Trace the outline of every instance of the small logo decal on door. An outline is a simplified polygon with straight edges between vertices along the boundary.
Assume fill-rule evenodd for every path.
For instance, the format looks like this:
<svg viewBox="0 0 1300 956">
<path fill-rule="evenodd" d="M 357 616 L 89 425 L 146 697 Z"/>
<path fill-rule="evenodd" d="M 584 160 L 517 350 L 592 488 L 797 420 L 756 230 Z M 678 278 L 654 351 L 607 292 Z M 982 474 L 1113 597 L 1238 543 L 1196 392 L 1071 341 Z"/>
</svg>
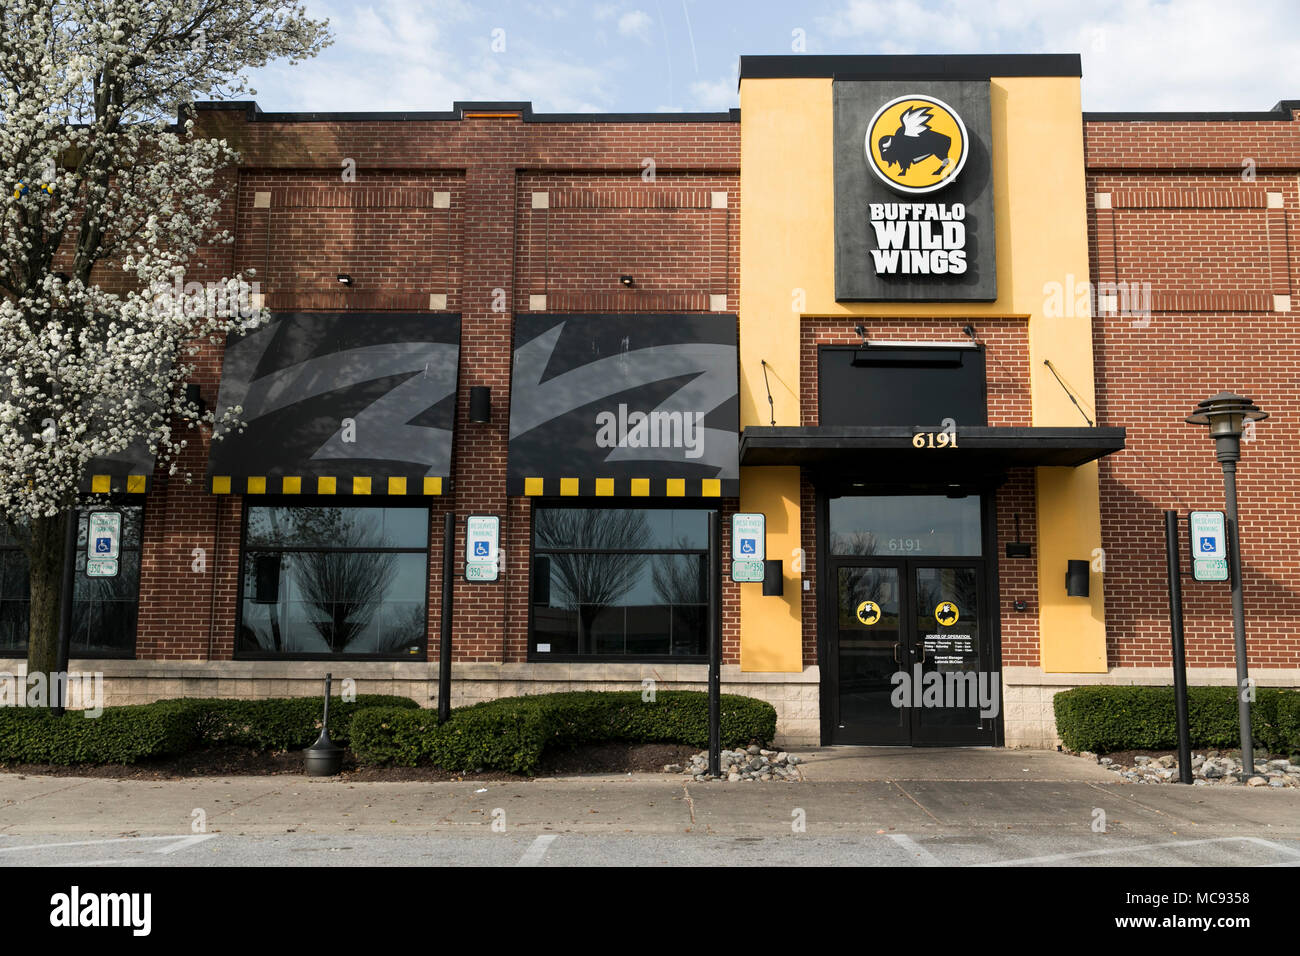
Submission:
<svg viewBox="0 0 1300 956">
<path fill-rule="evenodd" d="M 950 602 L 942 602 L 935 609 L 934 616 L 936 621 L 943 626 L 950 626 L 956 623 L 959 618 L 959 611 L 956 605 Z"/>
<path fill-rule="evenodd" d="M 881 610 L 878 604 L 872 601 L 864 601 L 858 605 L 856 612 L 856 616 L 861 623 L 868 626 L 874 625 L 880 618 L 881 614 Z"/>
</svg>

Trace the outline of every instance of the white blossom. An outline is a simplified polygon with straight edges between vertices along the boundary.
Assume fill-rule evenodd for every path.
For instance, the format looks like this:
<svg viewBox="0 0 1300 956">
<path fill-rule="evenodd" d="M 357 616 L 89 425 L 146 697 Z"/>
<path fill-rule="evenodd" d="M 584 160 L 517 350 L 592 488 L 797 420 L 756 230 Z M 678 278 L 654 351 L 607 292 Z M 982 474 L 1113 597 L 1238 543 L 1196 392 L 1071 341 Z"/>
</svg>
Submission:
<svg viewBox="0 0 1300 956">
<path fill-rule="evenodd" d="M 194 372 L 195 345 L 257 327 L 267 316 L 249 308 L 249 286 L 243 276 L 226 278 L 185 294 L 187 272 L 199 250 L 233 241 L 217 220 L 239 157 L 226 141 L 196 136 L 189 108 L 193 90 L 212 100 L 246 94 L 244 71 L 282 57 L 295 61 L 313 55 L 329 42 L 325 23 L 308 19 L 301 5 L 260 0 L 6 0 L 0 20 L 0 390 L 0 515 L 11 528 L 58 514 L 75 503 L 82 476 L 93 459 L 122 452 L 135 442 L 147 442 L 169 474 L 194 422 L 214 423 L 214 414 L 187 406 L 184 387 Z"/>
</svg>

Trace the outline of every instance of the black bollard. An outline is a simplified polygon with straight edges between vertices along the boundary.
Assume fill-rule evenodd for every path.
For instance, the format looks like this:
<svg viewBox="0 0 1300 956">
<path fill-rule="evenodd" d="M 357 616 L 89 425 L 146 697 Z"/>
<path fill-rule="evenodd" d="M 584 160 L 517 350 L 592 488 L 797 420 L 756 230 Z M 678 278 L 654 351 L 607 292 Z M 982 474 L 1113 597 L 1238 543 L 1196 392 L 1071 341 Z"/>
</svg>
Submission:
<svg viewBox="0 0 1300 956">
<path fill-rule="evenodd" d="M 332 742 L 328 734 L 328 716 L 332 679 L 332 674 L 327 674 L 325 680 L 325 695 L 321 733 L 316 742 L 305 750 L 305 764 L 306 774 L 310 776 L 330 776 L 340 773 L 343 757 L 343 749 Z"/>
</svg>

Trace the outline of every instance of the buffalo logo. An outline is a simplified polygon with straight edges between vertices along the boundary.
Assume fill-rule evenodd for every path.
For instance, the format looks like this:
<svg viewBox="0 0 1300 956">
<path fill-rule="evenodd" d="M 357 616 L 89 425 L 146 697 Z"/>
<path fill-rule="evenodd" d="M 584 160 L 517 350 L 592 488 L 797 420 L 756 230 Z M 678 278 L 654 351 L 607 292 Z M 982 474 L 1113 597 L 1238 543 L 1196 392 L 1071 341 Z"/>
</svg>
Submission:
<svg viewBox="0 0 1300 956">
<path fill-rule="evenodd" d="M 876 623 L 880 618 L 881 614 L 881 610 L 878 604 L 873 601 L 864 601 L 857 606 L 856 615 L 859 621 L 866 626 L 870 626 Z"/>
<path fill-rule="evenodd" d="M 962 169 L 968 154 L 968 138 L 964 123 L 956 111 L 942 101 L 930 96 L 909 95 L 896 98 L 883 105 L 868 125 L 865 142 L 868 165 L 891 188 L 908 194 L 924 194 L 940 189 L 955 179 Z"/>
<path fill-rule="evenodd" d="M 943 626 L 950 626 L 956 623 L 959 617 L 959 611 L 955 604 L 948 602 L 942 602 L 935 609 L 934 616 L 936 621 Z"/>
</svg>

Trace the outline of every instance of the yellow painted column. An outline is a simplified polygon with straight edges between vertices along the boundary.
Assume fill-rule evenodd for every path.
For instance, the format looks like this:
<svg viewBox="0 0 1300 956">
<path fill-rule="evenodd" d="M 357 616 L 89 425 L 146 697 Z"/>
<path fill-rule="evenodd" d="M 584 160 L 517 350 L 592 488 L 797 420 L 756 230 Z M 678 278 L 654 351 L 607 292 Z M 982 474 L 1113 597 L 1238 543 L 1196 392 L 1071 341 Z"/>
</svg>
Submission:
<svg viewBox="0 0 1300 956">
<path fill-rule="evenodd" d="M 799 471 L 798 467 L 752 467 L 742 469 L 740 511 L 760 512 L 766 515 L 766 543 L 768 559 L 780 559 L 783 564 L 783 595 L 763 597 L 761 583 L 741 583 L 741 671 L 797 672 L 802 671 L 801 574 L 793 568 L 795 551 L 803 546 L 800 540 Z"/>
</svg>

